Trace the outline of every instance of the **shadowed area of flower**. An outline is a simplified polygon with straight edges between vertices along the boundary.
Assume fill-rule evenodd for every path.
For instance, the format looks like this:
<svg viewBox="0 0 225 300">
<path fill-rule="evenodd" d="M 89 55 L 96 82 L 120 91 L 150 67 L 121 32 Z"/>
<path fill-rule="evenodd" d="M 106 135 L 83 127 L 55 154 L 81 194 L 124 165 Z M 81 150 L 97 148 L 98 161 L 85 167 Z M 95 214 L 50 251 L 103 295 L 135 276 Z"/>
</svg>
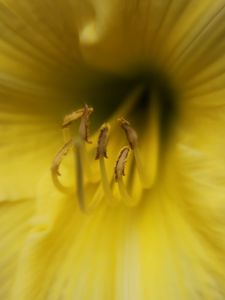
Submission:
<svg viewBox="0 0 225 300">
<path fill-rule="evenodd" d="M 67 0 L 27 1 L 5 0 L 0 2 L 0 149 L 0 224 L 0 299 L 9 300 L 86 300 L 208 299 L 222 300 L 225 296 L 225 266 L 224 262 L 225 244 L 225 156 L 224 151 L 225 115 L 225 1 L 147 0 L 130 1 L 108 0 Z"/>
</svg>

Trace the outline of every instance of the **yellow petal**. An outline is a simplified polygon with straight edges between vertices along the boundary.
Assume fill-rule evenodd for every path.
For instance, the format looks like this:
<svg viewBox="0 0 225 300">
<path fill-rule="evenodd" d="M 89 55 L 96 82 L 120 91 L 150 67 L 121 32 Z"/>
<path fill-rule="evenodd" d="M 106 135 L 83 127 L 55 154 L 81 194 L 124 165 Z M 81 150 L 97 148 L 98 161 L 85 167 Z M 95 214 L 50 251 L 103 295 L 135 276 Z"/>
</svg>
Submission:
<svg viewBox="0 0 225 300">
<path fill-rule="evenodd" d="M 18 300 L 43 299 L 131 299 L 223 299 L 225 294 L 224 287 L 224 185 L 224 110 L 220 110 L 224 103 L 224 38 L 224 1 L 207 0 L 203 2 L 189 1 L 142 1 L 126 3 L 119 1 L 64 2 L 17 1 L 1 1 L 0 17 L 1 41 L 0 40 L 2 74 L 0 80 L 0 91 L 2 98 L 0 119 L 2 124 L 0 139 L 5 146 L 1 148 L 1 199 L 18 199 L 36 194 L 36 186 L 40 185 L 35 217 L 32 221 L 32 228 L 24 240 L 13 287 L 13 298 Z M 56 192 L 48 178 L 43 178 L 43 184 L 39 183 L 43 170 L 47 169 L 59 142 L 57 126 L 67 109 L 91 96 L 94 100 L 104 82 L 99 85 L 102 75 L 93 83 L 93 70 L 83 65 L 83 59 L 92 66 L 109 71 L 124 72 L 133 68 L 156 64 L 175 81 L 182 92 L 181 105 L 181 115 L 164 161 L 165 167 L 158 183 L 151 191 L 145 191 L 140 207 L 133 209 L 122 207 L 112 208 L 104 204 L 90 215 L 84 215 L 79 210 L 76 197 L 65 197 Z M 91 185 L 85 184 L 87 197 L 91 198 L 93 191 Z M 134 185 L 138 193 L 140 184 L 134 176 Z M 27 203 L 17 218 L 23 217 L 27 208 Z M 121 137 L 114 137 L 114 145 L 122 141 Z M 4 271 L 3 282 L 12 273 Z M 3 285 L 3 298 L 7 298 L 6 289 Z M 46 5 L 52 13 L 46 15 Z"/>
<path fill-rule="evenodd" d="M 197 219 L 192 220 L 192 216 L 184 206 L 185 196 L 175 175 L 171 176 L 171 171 L 168 178 L 151 192 L 146 193 L 140 208 L 130 209 L 124 207 L 114 208 L 103 206 L 89 215 L 82 214 L 79 210 L 76 199 L 62 196 L 53 190 L 46 177 L 40 189 L 38 198 L 36 216 L 33 221 L 33 227 L 26 239 L 20 259 L 16 280 L 13 290 L 14 298 L 19 300 L 38 299 L 56 299 L 60 297 L 67 299 L 113 299 L 160 299 L 191 299 L 201 297 L 205 299 L 216 299 L 224 296 L 224 265 L 221 259 L 225 244 L 220 243 L 220 248 L 215 244 L 210 242 L 222 237 L 219 210 L 207 226 L 203 235 L 199 229 L 206 224 Z M 193 213 L 198 212 L 198 208 L 193 207 Z M 193 193 L 193 205 L 196 200 Z"/>
<path fill-rule="evenodd" d="M 29 230 L 29 219 L 31 218 L 33 211 L 33 201 L 29 200 L 25 201 L 22 200 L 14 204 L 6 202 L 0 203 L 0 234 L 1 238 L 0 247 L 0 254 L 1 258 L 0 267 L 1 270 L 0 275 L 0 298 L 6 300 L 10 299 L 11 291 L 14 281 L 16 273 L 17 267 L 17 263 L 19 255 L 20 254 L 25 237 Z"/>
<path fill-rule="evenodd" d="M 0 183 L 1 187 L 0 196 L 0 200 L 18 200 L 22 198 L 28 198 L 33 195 L 35 195 L 35 189 L 42 175 L 43 171 L 49 168 L 51 160 L 57 147 L 57 141 L 60 141 L 55 129 L 43 116 L 35 115 L 35 111 L 31 114 L 20 114 L 16 112 L 8 113 L 0 113 L 1 125 L 1 131 L 0 135 L 1 141 L 0 155 L 1 161 Z M 18 107 L 19 109 L 19 103 L 17 103 Z"/>
<path fill-rule="evenodd" d="M 125 1 L 101 1 L 95 0 L 91 2 L 91 8 L 86 4 L 85 9 L 89 11 L 93 10 L 93 14 L 89 13 L 86 17 L 78 21 L 78 31 L 81 49 L 84 56 L 88 63 L 104 69 L 120 72 L 128 72 L 132 69 L 138 69 L 142 68 L 147 69 L 157 66 L 167 73 L 172 75 L 178 80 L 182 80 L 184 84 L 203 69 L 224 54 L 224 41 L 224 1 L 216 0 L 218 1 L 208 0 L 201 2 L 180 0 L 176 1 L 132 1 L 128 3 Z"/>
</svg>

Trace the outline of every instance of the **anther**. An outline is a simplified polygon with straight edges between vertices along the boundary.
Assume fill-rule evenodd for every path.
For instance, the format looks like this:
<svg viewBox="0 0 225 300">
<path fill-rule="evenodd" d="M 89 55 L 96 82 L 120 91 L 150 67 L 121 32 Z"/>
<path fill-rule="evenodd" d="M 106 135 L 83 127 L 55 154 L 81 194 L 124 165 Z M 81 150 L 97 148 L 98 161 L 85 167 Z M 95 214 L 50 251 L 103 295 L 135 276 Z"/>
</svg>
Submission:
<svg viewBox="0 0 225 300">
<path fill-rule="evenodd" d="M 99 133 L 97 149 L 96 155 L 95 159 L 97 160 L 103 157 L 108 159 L 106 147 L 107 146 L 109 130 L 110 130 L 110 125 L 108 124 L 103 124 L 101 128 L 100 129 L 100 133 Z"/>
<path fill-rule="evenodd" d="M 107 148 L 109 129 L 110 131 L 110 125 L 108 124 L 103 124 L 100 130 L 97 147 L 96 158 L 94 159 L 99 160 L 99 167 L 101 176 L 101 180 L 105 196 L 109 201 L 111 205 L 116 203 L 118 201 L 117 200 L 113 195 L 108 177 L 105 164 L 105 158 L 108 158 L 107 153 L 106 146 Z"/>
<path fill-rule="evenodd" d="M 140 200 L 136 201 L 133 199 L 132 199 L 128 192 L 123 180 L 123 176 L 125 176 L 125 167 L 128 155 L 130 150 L 128 146 L 126 146 L 121 149 L 121 150 L 118 157 L 115 168 L 115 178 L 118 184 L 119 189 L 121 196 L 122 201 L 128 206 L 132 207 L 137 205 L 139 201 Z"/>
<path fill-rule="evenodd" d="M 62 159 L 67 154 L 69 150 L 73 145 L 73 139 L 71 139 L 61 147 L 55 156 L 55 157 L 52 163 L 51 170 L 53 181 L 57 188 L 61 191 L 65 193 L 68 193 L 68 188 L 64 187 L 60 182 L 58 178 L 58 176 L 61 176 L 59 169 Z"/>
<path fill-rule="evenodd" d="M 92 114 L 93 110 L 94 109 L 89 108 L 88 105 L 85 104 L 83 111 L 83 113 L 81 117 L 80 127 L 79 128 L 79 132 L 81 139 L 87 143 L 91 144 L 92 143 L 89 139 L 89 131 L 90 115 Z"/>
<path fill-rule="evenodd" d="M 62 124 L 62 128 L 65 128 L 71 125 L 71 123 L 79 119 L 83 116 L 85 109 L 89 111 L 88 112 L 90 115 L 93 111 L 93 108 L 92 107 L 88 107 L 86 104 L 85 107 L 85 108 L 82 108 L 75 111 L 70 114 L 69 114 L 65 116 Z M 87 109 L 86 107 L 87 106 Z"/>
<path fill-rule="evenodd" d="M 81 108 L 75 111 L 70 114 L 66 115 L 63 120 L 62 125 L 64 140 L 65 142 L 71 139 L 70 127 L 73 122 L 77 120 L 82 118 L 84 114 L 85 110 L 87 110 L 90 116 L 94 109 L 92 107 L 88 107 L 86 104 L 84 108 Z"/>
<path fill-rule="evenodd" d="M 130 151 L 129 147 L 126 146 L 122 148 L 120 152 L 117 160 L 116 163 L 114 171 L 115 173 L 115 177 L 116 181 L 119 181 L 117 180 L 123 177 L 121 176 L 125 176 L 125 166 L 129 152 Z"/>
<path fill-rule="evenodd" d="M 118 121 L 119 122 L 121 127 L 124 131 L 126 135 L 128 143 L 133 151 L 134 155 L 134 157 L 137 169 L 142 182 L 143 187 L 145 188 L 149 187 L 149 181 L 145 172 L 144 169 L 140 155 L 138 147 L 138 136 L 136 132 L 131 126 L 130 122 L 123 118 L 119 118 Z"/>
<path fill-rule="evenodd" d="M 138 136 L 136 132 L 131 126 L 130 122 L 123 118 L 119 118 L 118 121 L 119 122 L 121 127 L 124 131 L 126 135 L 128 142 L 132 150 L 137 147 Z"/>
</svg>

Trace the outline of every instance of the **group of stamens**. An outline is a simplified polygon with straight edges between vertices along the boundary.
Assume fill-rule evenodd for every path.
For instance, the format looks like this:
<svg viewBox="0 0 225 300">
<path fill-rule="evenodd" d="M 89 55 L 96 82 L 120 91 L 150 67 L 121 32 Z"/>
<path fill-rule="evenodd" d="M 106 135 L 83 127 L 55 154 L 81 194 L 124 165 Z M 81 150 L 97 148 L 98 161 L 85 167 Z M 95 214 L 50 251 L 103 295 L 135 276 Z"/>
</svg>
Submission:
<svg viewBox="0 0 225 300">
<path fill-rule="evenodd" d="M 89 129 L 90 117 L 94 110 L 93 108 L 85 104 L 84 107 L 73 112 L 65 117 L 62 124 L 62 127 L 66 141 L 64 145 L 60 148 L 55 157 L 52 164 L 51 169 L 52 178 L 55 185 L 62 193 L 71 193 L 71 190 L 62 184 L 59 179 L 60 174 L 59 169 L 62 159 L 68 152 L 73 147 L 76 158 L 77 195 L 80 207 L 83 211 L 89 211 L 92 205 L 87 205 L 84 188 L 82 159 L 86 154 L 85 144 L 89 144 L 93 143 L 89 139 Z M 123 118 L 119 118 L 118 121 L 126 136 L 129 146 L 122 147 L 117 158 L 114 169 L 114 178 L 118 185 L 121 197 L 126 204 L 130 206 L 137 205 L 137 201 L 134 201 L 130 196 L 123 181 L 123 176 L 125 176 L 125 166 L 130 150 L 133 151 L 137 169 L 144 185 L 147 181 L 143 170 L 137 145 L 138 143 L 138 135 L 127 120 Z M 107 148 L 110 126 L 108 123 L 104 123 L 100 129 L 98 137 L 95 160 L 99 160 L 99 166 L 100 170 L 102 187 L 105 195 L 111 204 L 118 202 L 112 191 L 111 184 L 108 178 L 105 163 L 105 158 L 108 159 Z M 71 124 L 78 119 L 80 120 L 79 133 L 78 137 L 71 137 L 70 130 Z"/>
</svg>

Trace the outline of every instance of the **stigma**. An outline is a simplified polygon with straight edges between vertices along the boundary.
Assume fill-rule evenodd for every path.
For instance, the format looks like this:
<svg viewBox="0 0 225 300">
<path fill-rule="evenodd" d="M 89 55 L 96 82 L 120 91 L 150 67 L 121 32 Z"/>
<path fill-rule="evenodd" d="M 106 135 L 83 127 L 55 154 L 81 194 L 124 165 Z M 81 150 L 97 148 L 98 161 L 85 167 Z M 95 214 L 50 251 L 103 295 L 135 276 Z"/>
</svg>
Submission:
<svg viewBox="0 0 225 300">
<path fill-rule="evenodd" d="M 107 150 L 111 128 L 109 123 L 105 123 L 101 126 L 95 143 L 90 140 L 90 118 L 94 109 L 85 104 L 84 107 L 77 110 L 65 116 L 62 123 L 62 128 L 65 141 L 63 145 L 56 154 L 52 162 L 51 171 L 53 182 L 56 187 L 60 192 L 71 195 L 76 199 L 81 210 L 86 213 L 91 212 L 105 201 L 112 206 L 117 206 L 121 204 L 128 206 L 137 206 L 140 201 L 131 194 L 128 180 L 123 180 L 126 176 L 125 168 L 128 160 L 135 165 L 143 189 L 151 188 L 151 184 L 149 184 L 147 175 L 145 171 L 139 150 L 138 139 L 138 134 L 129 121 L 122 117 L 118 119 L 118 128 L 114 121 L 113 133 L 121 129 L 124 131 L 125 135 L 124 141 L 125 145 L 118 149 L 118 154 L 113 164 Z M 66 187 L 61 183 L 60 178 L 61 174 L 59 170 L 60 166 L 63 162 L 63 158 L 67 155 L 70 150 L 74 153 L 75 166 L 74 170 L 75 176 L 75 185 L 72 187 Z M 95 191 L 92 197 L 86 192 L 86 186 L 92 177 L 91 170 L 94 160 L 97 160 L 99 165 L 97 180 Z M 71 126 L 73 122 L 79 122 L 79 127 L 76 133 L 71 132 Z M 108 159 L 109 163 L 112 167 L 111 171 L 106 165 L 105 160 Z M 93 152 L 93 143 L 96 153 L 94 157 L 89 154 Z M 131 172 L 135 172 L 130 168 L 128 173 L 129 177 L 133 176 Z"/>
</svg>

